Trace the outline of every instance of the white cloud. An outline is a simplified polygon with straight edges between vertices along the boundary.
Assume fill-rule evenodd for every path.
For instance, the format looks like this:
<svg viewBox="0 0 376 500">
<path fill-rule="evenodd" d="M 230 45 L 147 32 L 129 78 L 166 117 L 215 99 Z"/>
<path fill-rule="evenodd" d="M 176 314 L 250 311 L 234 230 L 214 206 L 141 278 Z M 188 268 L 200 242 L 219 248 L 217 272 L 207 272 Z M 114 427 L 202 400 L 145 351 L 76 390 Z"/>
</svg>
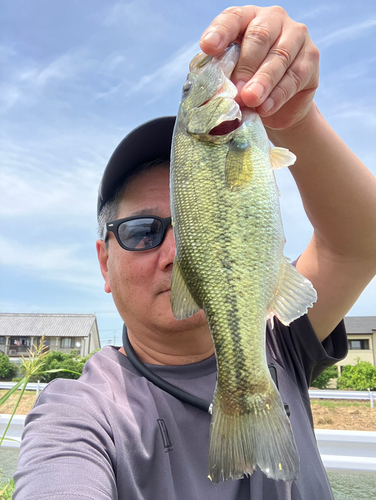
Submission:
<svg viewBox="0 0 376 500">
<path fill-rule="evenodd" d="M 321 81 L 320 90 L 325 92 L 328 88 L 333 90 L 336 92 L 339 85 L 343 85 L 348 86 L 350 80 L 358 80 L 363 86 L 369 82 L 375 82 L 374 70 L 375 68 L 376 57 L 375 56 L 364 59 L 360 59 L 344 66 L 341 68 L 337 68 L 331 73 L 324 76 Z"/>
<path fill-rule="evenodd" d="M 27 242 L 20 243 L 0 236 L 0 245 L 1 249 L 0 258 L 0 265 L 12 268 L 16 268 L 18 272 L 23 272 L 42 280 L 57 281 L 62 282 L 71 286 L 88 287 L 98 287 L 101 281 L 94 258 L 79 258 L 78 254 L 81 249 L 81 245 L 77 244 L 65 245 L 56 245 L 45 243 L 38 244 Z"/>
<path fill-rule="evenodd" d="M 134 0 L 136 1 L 126 3 L 122 2 L 117 2 L 109 11 L 104 20 L 105 26 L 119 26 L 126 37 L 127 36 L 136 39 L 137 43 L 143 44 L 143 35 L 148 42 L 152 39 L 160 39 L 165 37 L 168 30 L 168 26 L 167 22 L 159 11 L 155 8 L 156 4 L 145 0 Z"/>
<path fill-rule="evenodd" d="M 123 134 L 128 130 L 125 126 L 120 132 L 113 124 L 105 128 L 100 120 L 98 122 L 77 127 L 64 123 L 58 128 L 41 127 L 28 137 L 27 132 L 19 127 L 15 133 L 10 127 L 7 134 L 0 141 L 0 154 L 2 165 L 0 172 L 0 215 L 8 217 L 25 216 L 29 218 L 43 216 L 44 220 L 53 217 L 59 218 L 59 223 L 75 227 L 84 224 L 92 223 L 95 227 L 95 219 L 97 192 L 102 174 L 111 152 Z"/>
<path fill-rule="evenodd" d="M 342 28 L 331 33 L 315 41 L 319 49 L 323 49 L 335 44 L 355 39 L 365 35 L 371 30 L 376 27 L 376 18 L 372 18 L 365 21 Z"/>
<path fill-rule="evenodd" d="M 0 85 L 0 112 L 4 112 L 11 108 L 17 101 L 21 95 L 21 91 L 16 85 L 4 83 Z"/>
<path fill-rule="evenodd" d="M 41 175 L 35 176 L 32 170 L 23 169 L 16 172 L 4 167 L 0 173 L 0 183 L 2 187 L 2 199 L 0 209 L 0 215 L 7 217 L 13 217 L 27 214 L 27 217 L 34 216 L 42 216 L 46 218 L 55 216 L 64 217 L 75 215 L 79 216 L 93 214 L 95 209 L 93 203 L 96 198 L 97 188 L 99 182 L 97 174 L 88 169 L 83 168 L 68 172 L 45 172 Z"/>
<path fill-rule="evenodd" d="M 36 75 L 31 78 L 30 82 L 39 87 L 43 87 L 53 80 L 71 80 L 76 78 L 80 74 L 91 68 L 92 63 L 87 52 L 83 50 L 78 50 L 71 53 L 67 53 L 62 55 L 53 61 Z"/>
<path fill-rule="evenodd" d="M 124 67 L 128 61 L 126 57 L 121 53 L 117 52 L 113 52 L 102 62 L 101 67 L 101 71 L 108 72 L 108 71 L 112 73 L 113 72 L 118 69 L 119 66 Z"/>
<path fill-rule="evenodd" d="M 304 21 L 308 19 L 313 19 L 320 15 L 324 13 L 333 12 L 337 11 L 338 10 L 338 6 L 337 4 L 334 4 L 330 5 L 322 5 L 305 12 L 297 17 L 296 20 L 300 22 Z"/>
<path fill-rule="evenodd" d="M 10 59 L 17 55 L 17 53 L 15 49 L 11 46 L 7 45 L 0 45 L 0 62 L 3 63 L 4 63 Z"/>
<path fill-rule="evenodd" d="M 0 90 L 0 102 L 4 103 L 1 110 L 6 111 L 20 101 L 24 104 L 37 103 L 40 96 L 45 97 L 46 88 L 54 83 L 61 85 L 63 81 L 66 89 L 78 84 L 83 75 L 95 69 L 99 64 L 95 59 L 91 58 L 88 52 L 83 49 L 79 48 L 73 51 L 63 54 L 57 57 L 46 65 L 43 66 L 39 63 L 35 61 L 26 61 L 18 58 L 18 65 L 14 68 L 9 64 L 7 67 L 6 76 Z"/>
<path fill-rule="evenodd" d="M 124 96 L 128 97 L 138 93 L 144 92 L 148 97 L 153 96 L 145 104 L 149 104 L 158 96 L 166 93 L 167 89 L 175 86 L 180 82 L 183 87 L 184 80 L 189 70 L 189 61 L 201 50 L 197 41 L 180 49 L 168 62 L 157 68 L 154 72 L 144 75 L 136 82 L 130 82 L 129 77 L 123 78 L 114 85 L 104 92 L 100 92 L 96 94 L 95 99 L 108 99 L 121 90 Z"/>
<path fill-rule="evenodd" d="M 171 60 L 153 72 L 145 75 L 135 84 L 132 87 L 126 94 L 128 96 L 143 91 L 147 88 L 147 92 L 151 94 L 160 94 L 166 92 L 166 89 L 172 87 L 180 80 L 183 87 L 185 75 L 189 72 L 189 62 L 200 50 L 198 42 L 195 43 L 184 47 L 175 54 Z"/>
<path fill-rule="evenodd" d="M 354 105 L 354 101 L 350 103 L 345 103 L 335 111 L 335 109 L 331 114 L 331 116 L 339 120 L 348 120 L 349 125 L 351 125 L 351 121 L 356 121 L 361 124 L 362 128 L 367 129 L 368 127 L 375 128 L 376 126 L 376 110 L 373 108 L 358 107 Z"/>
<path fill-rule="evenodd" d="M 73 139 L 68 136 L 59 136 L 55 142 L 50 142 L 46 139 L 47 146 L 42 141 L 36 140 L 30 144 L 21 140 L 15 143 L 10 140 L 6 140 L 0 146 L 2 158 L 2 168 L 0 172 L 0 215 L 8 217 L 24 215 L 28 217 L 41 216 L 45 218 L 57 216 L 64 217 L 95 215 L 95 202 L 100 179 L 106 160 L 94 146 L 90 147 L 85 144 L 86 137 L 82 139 L 79 149 L 73 148 L 69 152 L 69 144 L 74 144 L 74 140 L 79 138 L 78 132 Z"/>
</svg>

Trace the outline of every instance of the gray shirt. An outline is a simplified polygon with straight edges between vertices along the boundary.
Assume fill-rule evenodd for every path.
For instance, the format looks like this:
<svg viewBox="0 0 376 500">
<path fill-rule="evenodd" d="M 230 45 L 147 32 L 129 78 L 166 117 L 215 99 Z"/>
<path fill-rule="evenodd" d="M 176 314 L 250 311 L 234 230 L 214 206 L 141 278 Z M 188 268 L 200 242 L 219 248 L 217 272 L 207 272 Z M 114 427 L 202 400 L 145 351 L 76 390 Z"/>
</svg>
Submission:
<svg viewBox="0 0 376 500">
<path fill-rule="evenodd" d="M 169 395 L 143 378 L 118 349 L 109 346 L 105 347 L 88 361 L 79 380 L 58 379 L 48 385 L 27 417 L 15 479 L 16 485 L 14 500 L 74 499 L 113 500 L 236 500 L 329 500 L 333 498 L 324 468 L 315 442 L 308 392 L 310 381 L 324 369 L 346 355 L 347 339 L 342 322 L 322 344 L 318 340 L 306 315 L 286 327 L 276 321 L 273 330 L 267 327 L 267 359 L 277 368 L 279 388 L 283 401 L 289 405 L 291 412 L 291 421 L 300 457 L 300 472 L 298 480 L 292 483 L 268 479 L 259 469 L 245 479 L 214 484 L 208 478 L 208 446 L 210 415 Z M 216 381 L 216 359 L 212 357 L 198 363 L 180 366 L 147 366 L 169 382 L 207 401 L 211 401 Z"/>
</svg>

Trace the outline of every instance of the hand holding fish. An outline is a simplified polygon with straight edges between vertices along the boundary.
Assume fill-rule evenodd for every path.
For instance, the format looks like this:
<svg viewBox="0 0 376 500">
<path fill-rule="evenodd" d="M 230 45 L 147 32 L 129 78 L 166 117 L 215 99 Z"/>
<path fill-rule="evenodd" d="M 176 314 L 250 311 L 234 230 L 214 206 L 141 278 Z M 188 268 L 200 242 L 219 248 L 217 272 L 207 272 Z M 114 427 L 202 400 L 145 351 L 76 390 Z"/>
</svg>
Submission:
<svg viewBox="0 0 376 500">
<path fill-rule="evenodd" d="M 217 16 L 204 33 L 200 42 L 201 49 L 207 54 L 218 55 L 233 41 L 237 41 L 241 46 L 241 54 L 237 65 L 232 75 L 232 80 L 238 88 L 238 99 L 241 105 L 255 108 L 266 127 L 277 129 L 286 129 L 299 123 L 308 114 L 319 82 L 319 52 L 310 38 L 306 26 L 291 19 L 283 8 L 276 6 L 264 8 L 252 6 L 230 7 Z"/>
</svg>

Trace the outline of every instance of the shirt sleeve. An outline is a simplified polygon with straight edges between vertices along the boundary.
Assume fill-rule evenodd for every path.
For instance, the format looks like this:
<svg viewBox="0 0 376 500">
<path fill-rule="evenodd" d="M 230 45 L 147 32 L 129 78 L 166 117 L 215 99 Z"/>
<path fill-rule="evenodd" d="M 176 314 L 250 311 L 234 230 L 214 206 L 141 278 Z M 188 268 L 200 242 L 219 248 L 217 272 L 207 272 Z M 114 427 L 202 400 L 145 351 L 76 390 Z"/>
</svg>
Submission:
<svg viewBox="0 0 376 500">
<path fill-rule="evenodd" d="M 335 364 L 346 356 L 348 348 L 347 336 L 343 319 L 337 326 L 329 336 L 321 343 L 317 337 L 309 320 L 307 315 L 303 315 L 288 326 L 283 325 L 274 317 L 274 326 L 272 330 L 269 325 L 267 337 L 272 357 L 283 366 L 290 376 L 297 384 L 300 388 L 302 392 L 307 392 L 311 382 L 315 379 L 327 368 Z"/>
<path fill-rule="evenodd" d="M 112 437 L 112 433 L 108 420 L 95 403 L 95 399 L 88 388 L 78 380 L 69 380 L 57 379 L 49 384 L 40 395 L 32 411 L 27 415 L 25 425 L 17 468 L 14 478 L 15 484 L 14 500 L 45 500 L 49 499 L 68 500 L 117 500 L 118 496 L 114 471 L 115 449 Z"/>
</svg>

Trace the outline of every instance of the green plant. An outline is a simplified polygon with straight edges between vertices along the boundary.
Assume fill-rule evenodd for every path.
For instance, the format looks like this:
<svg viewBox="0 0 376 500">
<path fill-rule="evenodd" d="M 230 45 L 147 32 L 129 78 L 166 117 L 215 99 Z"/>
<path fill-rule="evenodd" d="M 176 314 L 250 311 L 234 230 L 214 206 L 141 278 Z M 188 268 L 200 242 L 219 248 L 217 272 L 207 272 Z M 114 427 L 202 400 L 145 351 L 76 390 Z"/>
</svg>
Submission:
<svg viewBox="0 0 376 500">
<path fill-rule="evenodd" d="M 0 473 L 0 500 L 12 500 L 12 496 L 15 488 L 14 481 L 13 479 L 8 479 L 4 477 L 1 477 L 1 470 Z"/>
<path fill-rule="evenodd" d="M 326 389 L 330 380 L 334 378 L 338 378 L 338 367 L 335 365 L 324 370 L 311 384 L 311 386 L 320 389 Z"/>
<path fill-rule="evenodd" d="M 34 350 L 29 350 L 29 358 L 25 359 L 23 356 L 20 372 L 24 373 L 24 377 L 0 399 L 0 408 L 14 392 L 20 389 L 20 393 L 8 423 L 3 434 L 0 439 L 0 447 L 4 439 L 10 439 L 5 437 L 15 413 L 18 407 L 24 393 L 27 385 L 34 376 L 39 376 L 38 378 L 47 373 L 52 373 L 70 371 L 66 369 L 61 369 L 45 370 L 45 358 L 49 354 L 44 345 L 44 339 L 43 337 L 38 347 L 34 346 Z M 76 375 L 80 376 L 80 373 L 74 372 Z"/>
<path fill-rule="evenodd" d="M 18 370 L 18 369 L 17 365 L 9 361 L 9 357 L 1 352 L 0 353 L 0 379 L 12 379 L 16 374 Z"/>
<path fill-rule="evenodd" d="M 69 355 L 65 355 L 56 351 L 50 352 L 46 351 L 43 336 L 38 348 L 34 346 L 35 351 L 29 350 L 29 358 L 25 359 L 23 356 L 20 372 L 25 375 L 21 379 L 17 381 L 16 385 L 5 394 L 0 400 L 0 407 L 4 404 L 13 393 L 20 389 L 20 393 L 6 428 L 3 434 L 0 438 L 0 447 L 4 440 L 12 440 L 5 437 L 15 413 L 18 407 L 26 388 L 26 386 L 30 381 L 39 380 L 47 380 L 52 374 L 56 379 L 57 375 L 61 377 L 67 374 L 72 378 L 79 378 L 85 363 L 95 351 L 84 357 L 79 356 L 78 351 L 72 351 Z M 12 500 L 12 496 L 15 488 L 14 480 L 3 478 L 0 469 L 0 500 Z"/>
<path fill-rule="evenodd" d="M 368 389 L 376 390 L 376 368 L 370 362 L 362 361 L 358 357 L 356 365 L 347 365 L 343 367 L 342 373 L 338 380 L 337 387 L 340 389 L 349 389 L 363 391 Z"/>
</svg>

